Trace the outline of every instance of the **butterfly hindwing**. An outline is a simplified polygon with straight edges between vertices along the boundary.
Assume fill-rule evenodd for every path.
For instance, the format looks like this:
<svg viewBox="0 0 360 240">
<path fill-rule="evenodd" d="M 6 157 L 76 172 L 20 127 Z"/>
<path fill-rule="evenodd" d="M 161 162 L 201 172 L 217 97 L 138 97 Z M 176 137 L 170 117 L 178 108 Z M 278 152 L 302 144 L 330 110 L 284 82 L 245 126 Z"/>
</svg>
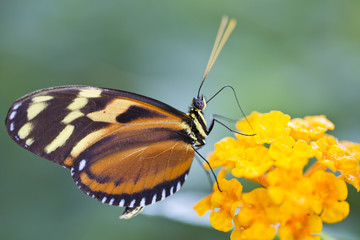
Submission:
<svg viewBox="0 0 360 240">
<path fill-rule="evenodd" d="M 131 207 L 149 204 L 160 200 L 178 190 L 183 183 L 190 167 L 194 155 L 194 151 L 191 146 L 193 140 L 188 136 L 190 121 L 189 116 L 159 101 L 139 95 L 122 91 L 109 89 L 83 86 L 68 86 L 45 89 L 29 94 L 16 101 L 10 109 L 6 121 L 6 125 L 9 135 L 21 146 L 38 155 L 65 167 L 72 168 L 72 174 L 79 187 L 88 194 L 97 198 L 103 202 Z"/>
<path fill-rule="evenodd" d="M 123 128 L 116 132 L 99 141 L 83 152 L 75 159 L 73 167 L 71 170 L 74 180 L 81 190 L 100 201 L 114 205 L 134 207 L 139 206 L 144 206 L 162 200 L 166 197 L 178 191 L 185 180 L 194 156 L 194 150 L 187 142 L 182 141 L 182 136 L 178 134 L 170 128 L 161 128 L 154 126 L 142 126 L 138 130 L 134 130 L 131 126 L 128 130 Z"/>
</svg>

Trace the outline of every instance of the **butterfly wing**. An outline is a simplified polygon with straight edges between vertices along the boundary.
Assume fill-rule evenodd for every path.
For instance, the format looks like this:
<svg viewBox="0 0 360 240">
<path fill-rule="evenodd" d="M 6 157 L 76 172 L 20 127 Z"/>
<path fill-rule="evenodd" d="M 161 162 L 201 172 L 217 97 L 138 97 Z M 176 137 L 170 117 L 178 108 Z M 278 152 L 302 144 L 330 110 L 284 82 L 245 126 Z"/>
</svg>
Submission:
<svg viewBox="0 0 360 240">
<path fill-rule="evenodd" d="M 163 199 L 179 190 L 185 180 L 194 156 L 194 151 L 191 145 L 183 141 L 183 136 L 177 133 L 173 126 L 161 127 L 151 124 L 145 124 L 142 126 L 127 126 L 115 131 L 88 148 L 77 157 L 71 170 L 74 179 L 79 188 L 89 195 L 103 202 L 112 205 L 126 206 L 130 207 L 143 206 L 154 203 Z"/>
<path fill-rule="evenodd" d="M 100 98 L 101 90 L 96 88 L 74 86 L 70 87 L 59 87 L 46 89 L 31 93 L 17 100 L 10 109 L 6 121 L 6 125 L 8 133 L 12 139 L 24 148 L 36 154 L 41 157 L 45 158 L 65 167 L 70 167 L 71 164 L 64 162 L 66 158 L 77 143 L 90 134 L 102 129 L 105 135 L 111 124 L 107 122 L 99 122 L 93 121 L 85 116 L 86 114 L 105 107 L 110 98 Z M 97 141 L 93 137 L 91 141 Z M 97 138 L 101 137 L 100 133 Z"/>
<path fill-rule="evenodd" d="M 151 203 L 156 193 L 155 202 L 162 199 L 176 189 L 179 181 L 181 186 L 189 169 L 194 153 L 191 147 L 192 140 L 188 134 L 190 122 L 189 116 L 159 101 L 136 94 L 110 89 L 81 86 L 68 86 L 45 89 L 29 94 L 16 101 L 10 109 L 6 121 L 7 132 L 21 146 L 42 157 L 68 168 L 72 168 L 73 177 L 82 190 L 107 203 L 128 206 L 136 206 Z M 174 170 L 178 166 L 178 170 Z"/>
</svg>

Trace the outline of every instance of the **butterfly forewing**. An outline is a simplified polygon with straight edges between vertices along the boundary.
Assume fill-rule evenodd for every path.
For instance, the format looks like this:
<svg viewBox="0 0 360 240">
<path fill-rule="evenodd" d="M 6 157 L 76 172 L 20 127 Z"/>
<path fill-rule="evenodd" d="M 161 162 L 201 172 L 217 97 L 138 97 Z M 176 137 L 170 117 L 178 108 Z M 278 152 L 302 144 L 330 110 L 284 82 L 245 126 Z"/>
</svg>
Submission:
<svg viewBox="0 0 360 240">
<path fill-rule="evenodd" d="M 10 109 L 6 120 L 6 124 L 9 135 L 21 146 L 31 151 L 40 156 L 50 160 L 60 165 L 67 166 L 64 161 L 76 143 L 90 133 L 107 127 L 111 124 L 104 122 L 95 122 L 88 118 L 84 117 L 86 113 L 98 109 L 104 108 L 109 99 L 103 98 L 99 98 L 96 104 L 89 103 L 90 91 L 93 93 L 92 97 L 98 96 L 99 92 L 92 88 L 83 88 L 62 87 L 56 88 L 46 89 L 29 94 L 15 102 Z M 88 96 L 80 96 L 81 91 L 88 91 Z"/>
<path fill-rule="evenodd" d="M 145 205 L 161 200 L 176 191 L 183 183 L 194 155 L 194 151 L 191 146 L 193 141 L 188 134 L 190 122 L 189 116 L 159 101 L 136 94 L 116 90 L 83 86 L 68 86 L 45 89 L 27 95 L 16 101 L 10 109 L 6 121 L 6 125 L 9 135 L 21 146 L 42 157 L 68 168 L 72 168 L 72 175 L 79 187 L 85 192 L 103 202 L 131 207 Z"/>
</svg>

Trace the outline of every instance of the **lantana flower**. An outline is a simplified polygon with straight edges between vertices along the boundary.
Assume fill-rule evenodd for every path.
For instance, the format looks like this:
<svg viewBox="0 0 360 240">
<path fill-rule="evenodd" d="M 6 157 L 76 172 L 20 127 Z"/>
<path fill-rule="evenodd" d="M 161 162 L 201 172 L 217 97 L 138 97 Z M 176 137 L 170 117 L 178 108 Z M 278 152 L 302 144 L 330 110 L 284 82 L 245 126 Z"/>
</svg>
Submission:
<svg viewBox="0 0 360 240">
<path fill-rule="evenodd" d="M 317 234 L 321 232 L 323 223 L 336 223 L 346 218 L 349 213 L 349 205 L 346 201 L 348 191 L 346 182 L 360 191 L 360 144 L 347 141 L 340 141 L 326 132 L 334 129 L 334 124 L 324 116 L 309 116 L 302 119 L 296 118 L 291 120 L 291 117 L 276 110 L 265 114 L 255 112 L 237 123 L 238 130 L 250 134 L 255 133 L 255 136 L 236 135 L 236 138 L 226 138 L 216 143 L 214 152 L 210 155 L 208 160 L 213 168 L 222 168 L 218 176 L 221 192 L 215 184 L 211 194 L 196 204 L 195 209 L 200 216 L 211 210 L 210 221 L 215 229 L 226 232 L 232 230 L 231 240 L 246 239 L 272 239 L 277 235 L 282 239 L 321 239 Z M 241 177 L 259 183 L 260 187 L 256 188 L 249 192 L 243 192 L 243 187 L 236 177 Z M 230 172 L 233 177 L 229 180 L 225 178 Z"/>
</svg>

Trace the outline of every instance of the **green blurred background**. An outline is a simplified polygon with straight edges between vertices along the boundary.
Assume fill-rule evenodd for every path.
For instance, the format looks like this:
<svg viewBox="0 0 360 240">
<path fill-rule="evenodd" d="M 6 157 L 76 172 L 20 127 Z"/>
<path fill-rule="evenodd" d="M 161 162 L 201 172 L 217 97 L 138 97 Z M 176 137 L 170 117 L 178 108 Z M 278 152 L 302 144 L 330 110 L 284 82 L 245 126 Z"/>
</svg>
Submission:
<svg viewBox="0 0 360 240">
<path fill-rule="evenodd" d="M 15 100 L 25 94 L 35 90 L 52 86 L 77 84 L 109 87 L 135 92 L 161 100 L 183 111 L 187 111 L 200 83 L 222 15 L 226 14 L 238 20 L 238 25 L 216 62 L 202 90 L 209 97 L 223 85 L 230 84 L 236 89 L 241 104 L 247 114 L 254 110 L 262 112 L 280 110 L 294 117 L 302 117 L 306 115 L 324 114 L 336 124 L 336 130 L 332 133 L 339 138 L 360 142 L 360 13 L 360 0 L 300 1 L 238 0 L 124 1 L 66 0 L 60 1 L 46 0 L 1 0 L 0 5 L 0 74 L 1 84 L 0 119 L 5 119 L 8 109 Z M 3 125 L 0 138 L 1 154 L 0 183 L 1 188 L 0 209 L 0 239 L 222 239 L 228 239 L 229 234 L 218 232 L 210 228 L 179 222 L 167 218 L 141 215 L 132 220 L 122 221 L 117 219 L 123 210 L 102 204 L 80 192 L 67 171 L 20 148 L 8 137 Z M 360 193 L 349 187 L 350 216 L 343 222 L 325 227 L 326 232 L 341 239 L 357 239 L 360 235 Z M 232 94 L 228 91 L 220 95 L 208 105 L 206 113 L 217 113 L 233 118 L 241 118 Z M 195 191 L 200 194 L 193 202 L 210 193 L 208 180 L 195 161 L 190 175 L 181 193 Z M 222 137 L 232 135 L 221 126 L 217 126 L 202 152 L 205 156 Z M 168 199 L 177 199 L 176 194 Z M 187 207 L 191 211 L 191 203 Z"/>
</svg>

